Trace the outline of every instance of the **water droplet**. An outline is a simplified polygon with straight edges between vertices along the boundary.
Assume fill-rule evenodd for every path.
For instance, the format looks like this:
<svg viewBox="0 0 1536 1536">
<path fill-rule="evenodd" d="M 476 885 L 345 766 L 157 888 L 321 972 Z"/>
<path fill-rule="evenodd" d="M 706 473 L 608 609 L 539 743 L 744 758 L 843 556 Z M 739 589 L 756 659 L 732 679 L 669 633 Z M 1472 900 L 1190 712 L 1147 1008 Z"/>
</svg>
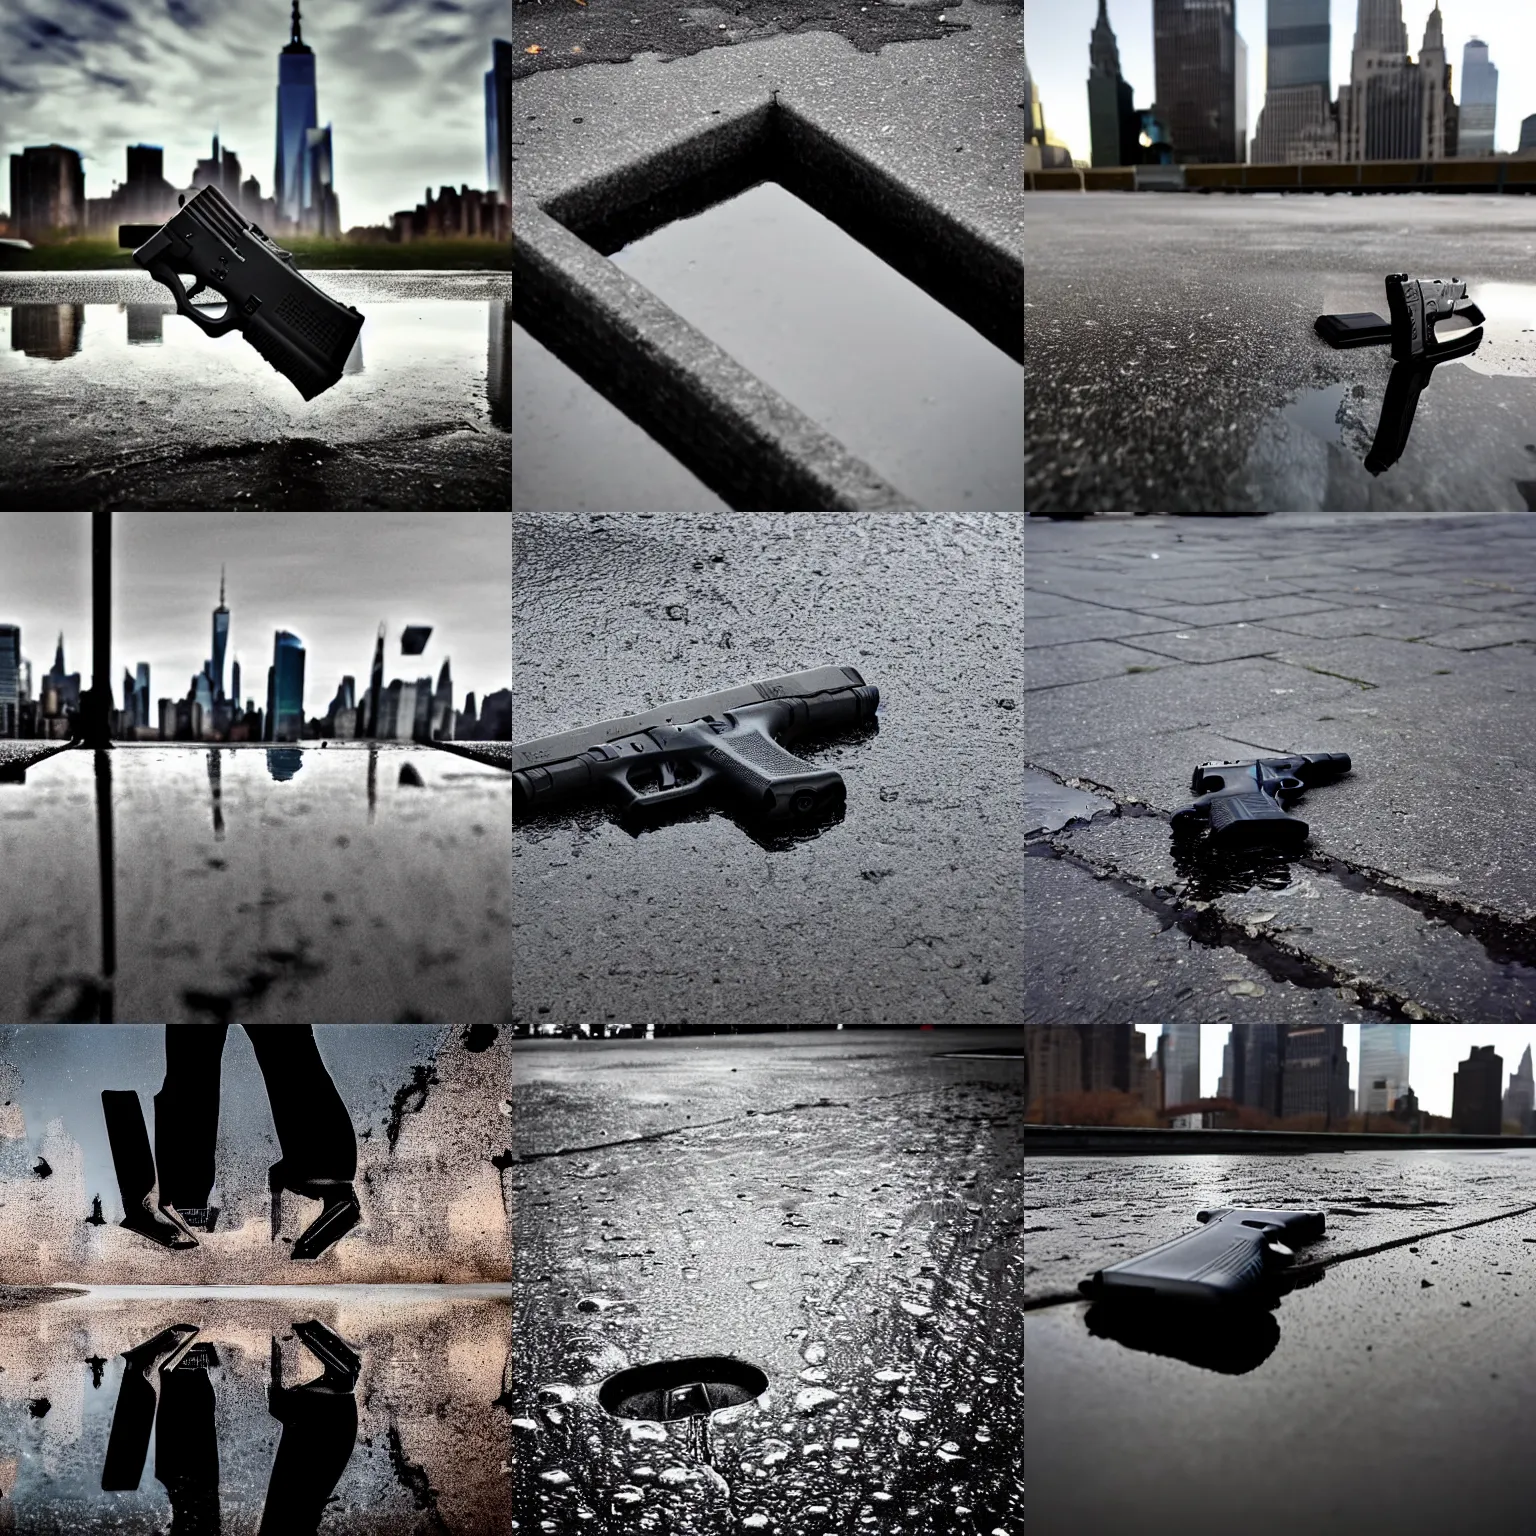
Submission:
<svg viewBox="0 0 1536 1536">
<path fill-rule="evenodd" d="M 637 1444 L 648 1442 L 661 1442 L 667 1440 L 667 1433 L 662 1424 L 648 1421 L 634 1421 L 628 1425 L 627 1432 L 630 1443 Z"/>
<path fill-rule="evenodd" d="M 512 1418 L 511 1427 L 520 1431 L 538 1433 L 539 1425 L 532 1418 Z"/>
<path fill-rule="evenodd" d="M 924 1318 L 931 1316 L 933 1312 L 932 1308 L 919 1303 L 903 1299 L 900 1304 L 902 1310 L 915 1317 Z"/>
<path fill-rule="evenodd" d="M 555 1468 L 539 1473 L 540 1479 L 556 1486 L 563 1486 L 571 1481 L 570 1475 L 561 1469 Z"/>
<path fill-rule="evenodd" d="M 827 1354 L 826 1346 L 820 1342 L 814 1341 L 806 1344 L 801 1353 L 806 1362 L 811 1365 L 818 1365 L 825 1361 Z"/>
<path fill-rule="evenodd" d="M 766 1513 L 756 1512 L 742 1519 L 743 1528 L 758 1530 L 767 1529 L 771 1523 L 769 1517 Z"/>
<path fill-rule="evenodd" d="M 598 1295 L 584 1296 L 576 1304 L 578 1310 L 585 1312 L 604 1312 L 625 1305 L 621 1300 Z"/>
<path fill-rule="evenodd" d="M 644 1497 L 643 1491 L 636 1486 L 626 1484 L 614 1491 L 613 1500 L 615 1504 L 624 1505 L 630 1505 L 641 1502 Z"/>
<path fill-rule="evenodd" d="M 843 1436 L 834 1438 L 833 1445 L 835 1450 L 856 1450 L 860 1448 L 861 1442 L 860 1438 L 856 1436 Z"/>
<path fill-rule="evenodd" d="M 968 1415 L 973 1411 L 972 1405 L 968 1403 L 957 1402 L 953 1405 L 956 1412 L 962 1415 Z"/>
<path fill-rule="evenodd" d="M 762 1278 L 747 1280 L 748 1287 L 756 1291 L 761 1291 L 767 1289 L 771 1283 L 770 1279 Z"/>
<path fill-rule="evenodd" d="M 859 1265 L 865 1265 L 871 1263 L 872 1259 L 869 1255 L 857 1254 L 851 1254 L 844 1257 L 843 1263 L 850 1266 Z"/>
<path fill-rule="evenodd" d="M 886 1368 L 875 1373 L 875 1380 L 885 1383 L 901 1382 L 905 1379 L 906 1373 L 893 1368 Z"/>
<path fill-rule="evenodd" d="M 929 1415 L 926 1410 L 908 1407 L 904 1407 L 898 1410 L 899 1417 L 912 1422 L 919 1422 L 927 1419 Z"/>
<path fill-rule="evenodd" d="M 806 1414 L 815 1412 L 840 1400 L 840 1396 L 836 1391 L 823 1387 L 808 1387 L 799 1392 L 794 1399 L 793 1407 L 797 1413 Z"/>
</svg>

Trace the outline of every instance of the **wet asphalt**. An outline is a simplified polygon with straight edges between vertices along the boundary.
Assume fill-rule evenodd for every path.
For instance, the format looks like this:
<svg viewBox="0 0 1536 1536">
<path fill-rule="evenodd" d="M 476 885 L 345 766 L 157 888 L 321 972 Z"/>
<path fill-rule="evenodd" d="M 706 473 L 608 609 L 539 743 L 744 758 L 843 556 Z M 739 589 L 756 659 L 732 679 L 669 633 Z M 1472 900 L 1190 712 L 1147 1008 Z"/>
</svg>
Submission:
<svg viewBox="0 0 1536 1536">
<path fill-rule="evenodd" d="M 852 665 L 882 693 L 877 731 L 808 745 L 803 756 L 844 775 L 848 802 L 843 820 L 765 845 L 718 811 L 631 833 L 604 807 L 514 827 L 512 1023 L 556 1027 L 608 1022 L 636 1025 L 1008 1023 L 1018 1019 L 1017 877 L 1021 836 L 1019 800 L 1009 788 L 1021 755 L 1017 682 L 1019 533 L 1016 520 L 976 513 L 892 519 L 859 514 L 690 516 L 520 514 L 514 528 L 514 738 L 521 742 L 737 684 L 822 665 Z"/>
<path fill-rule="evenodd" d="M 1533 808 L 1523 765 L 1532 750 L 1524 698 L 1536 628 L 1531 518 L 1284 518 L 1238 523 L 1109 521 L 1031 526 L 1024 628 L 1030 845 L 1024 866 L 1026 1018 L 1360 1021 L 1383 1017 L 1452 1021 L 1536 1019 L 1536 919 L 1527 864 Z M 1302 854 L 1233 861 L 1174 844 L 1167 817 L 1186 801 L 1195 764 L 1298 752 L 1341 752 L 1354 759 L 1349 776 L 1309 791 L 1292 811 L 1310 825 Z"/>
<path fill-rule="evenodd" d="M 695 1536 L 731 1529 L 816 1533 L 885 1526 L 927 1536 L 1022 1535 L 1019 1191 L 1023 1179 L 1019 1059 L 955 1059 L 943 1052 L 992 1050 L 1009 1038 L 1000 1032 L 858 1033 L 685 1041 L 520 1043 L 514 1049 L 512 1169 L 515 1246 L 512 1507 L 521 1529 L 664 1530 Z M 767 1373 L 767 1395 L 713 1416 L 708 1428 L 614 1418 L 597 1401 L 598 1386 L 619 1369 L 686 1355 L 729 1355 Z"/>
<path fill-rule="evenodd" d="M 1390 1525 L 1403 1532 L 1493 1532 L 1523 1521 L 1528 1477 L 1523 1425 L 1533 1406 L 1531 1383 L 1518 1364 L 1530 1347 L 1536 1208 L 1532 1153 L 1406 1152 L 1284 1157 L 1035 1158 L 1025 1166 L 1027 1288 L 1038 1309 L 1023 1314 L 1032 1400 L 1023 1442 L 1031 1476 L 1031 1530 L 1049 1536 L 1080 1532 L 1129 1533 L 1314 1530 L 1332 1536 L 1378 1527 L 1383 1487 L 1402 1488 Z M 1311 1281 L 1283 1296 L 1276 1310 L 1242 1309 L 1231 1318 L 1133 1320 L 1070 1295 L 1078 1278 L 1194 1227 L 1198 1208 L 1239 1205 L 1265 1209 L 1322 1209 L 1328 1222 L 1324 1240 L 1297 1251 L 1298 1278 Z"/>
<path fill-rule="evenodd" d="M 1536 213 L 1529 198 L 1105 194 L 1035 194 L 1027 200 L 1028 287 L 1025 316 L 1029 392 L 1025 415 L 1026 508 L 1040 514 L 1297 510 L 1524 510 L 1536 504 L 1536 289 L 1531 285 Z M 1386 312 L 1384 276 L 1405 271 L 1415 276 L 1461 277 L 1488 314 L 1485 342 L 1474 360 L 1440 367 L 1419 405 L 1408 448 L 1399 464 L 1376 478 L 1362 464 L 1379 420 L 1390 365 L 1384 348 L 1332 351 L 1312 330 L 1321 313 Z"/>
<path fill-rule="evenodd" d="M 364 327 L 342 379 L 309 403 L 237 333 L 211 340 L 164 302 L 166 290 L 143 272 L 12 273 L 0 275 L 0 367 L 13 429 L 0 453 L 0 507 L 75 508 L 218 506 L 239 509 L 411 508 L 507 508 L 510 504 L 510 278 L 494 273 L 321 271 L 310 274 L 325 291 L 365 313 Z"/>
</svg>

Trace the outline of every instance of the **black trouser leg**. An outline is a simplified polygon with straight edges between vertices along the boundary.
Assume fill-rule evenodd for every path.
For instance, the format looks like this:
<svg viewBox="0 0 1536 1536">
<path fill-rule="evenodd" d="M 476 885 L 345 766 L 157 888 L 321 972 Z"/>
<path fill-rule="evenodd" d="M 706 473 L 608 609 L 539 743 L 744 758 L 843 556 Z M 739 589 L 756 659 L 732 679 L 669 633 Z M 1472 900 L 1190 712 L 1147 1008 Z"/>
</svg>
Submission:
<svg viewBox="0 0 1536 1536">
<path fill-rule="evenodd" d="M 266 1086 L 289 1181 L 309 1179 L 353 1180 L 356 1170 L 356 1140 L 349 1114 L 319 1053 L 311 1026 L 246 1025 Z"/>
<path fill-rule="evenodd" d="M 218 1124 L 221 1058 L 228 1026 L 221 1024 L 166 1025 L 166 1075 L 161 1090 L 155 1097 L 155 1141 L 160 1203 L 191 1209 L 207 1207 L 215 1175 L 215 1145 Z"/>
<path fill-rule="evenodd" d="M 155 1476 L 166 1488 L 172 1505 L 172 1536 L 213 1536 L 222 1529 L 219 1496 L 219 1462 L 215 1423 L 215 1395 L 206 1369 L 176 1370 L 160 1374 L 160 1398 L 156 1424 Z"/>
</svg>

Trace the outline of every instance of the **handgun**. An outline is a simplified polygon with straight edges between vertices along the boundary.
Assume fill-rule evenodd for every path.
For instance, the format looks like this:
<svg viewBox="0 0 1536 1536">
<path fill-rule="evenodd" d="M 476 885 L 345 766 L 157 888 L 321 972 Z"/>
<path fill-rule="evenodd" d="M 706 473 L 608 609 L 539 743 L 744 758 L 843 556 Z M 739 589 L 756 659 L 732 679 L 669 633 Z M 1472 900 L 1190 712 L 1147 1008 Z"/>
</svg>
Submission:
<svg viewBox="0 0 1536 1536">
<path fill-rule="evenodd" d="M 1385 278 L 1390 321 L 1373 313 L 1318 316 L 1315 331 L 1335 349 L 1390 344 L 1393 365 L 1375 438 L 1364 465 L 1375 476 L 1398 462 L 1406 448 L 1419 398 L 1439 364 L 1474 354 L 1484 337 L 1485 314 L 1468 296 L 1468 284 L 1462 279 L 1411 279 L 1405 274 L 1390 274 Z M 1466 319 L 1474 328 L 1441 342 L 1434 335 L 1437 322 L 1451 318 Z"/>
<path fill-rule="evenodd" d="M 1304 1210 L 1211 1209 L 1196 1213 L 1202 1228 L 1159 1245 L 1145 1253 L 1097 1271 L 1079 1283 L 1080 1293 L 1094 1300 L 1166 1300 L 1219 1304 L 1256 1298 L 1277 1272 L 1294 1262 L 1294 1246 L 1315 1241 L 1325 1233 L 1324 1213 Z"/>
<path fill-rule="evenodd" d="M 1191 835 L 1208 823 L 1211 843 L 1223 848 L 1269 845 L 1299 846 L 1309 835 L 1309 824 L 1284 809 L 1310 787 L 1329 782 L 1352 770 L 1348 753 L 1316 753 L 1248 760 L 1210 762 L 1195 767 L 1190 786 L 1198 798 L 1173 813 L 1172 826 L 1175 836 Z"/>
<path fill-rule="evenodd" d="M 771 829 L 841 809 L 847 794 L 837 770 L 809 766 L 782 746 L 813 736 L 836 734 L 874 720 L 880 694 L 852 667 L 827 666 L 734 687 L 512 747 L 513 813 L 563 811 L 600 796 L 628 814 L 654 813 L 675 806 L 719 800 Z"/>
<path fill-rule="evenodd" d="M 239 328 L 247 341 L 309 401 L 338 381 L 365 318 L 360 312 L 331 298 L 294 267 L 292 254 L 278 246 L 262 229 L 245 217 L 211 184 L 196 192 L 163 226 L 122 225 L 119 229 L 119 245 L 133 246 L 133 260 L 172 291 L 177 310 L 213 338 Z M 207 288 L 224 297 L 224 310 L 214 317 L 191 300 Z M 180 278 L 184 272 L 196 279 L 189 293 Z"/>
</svg>

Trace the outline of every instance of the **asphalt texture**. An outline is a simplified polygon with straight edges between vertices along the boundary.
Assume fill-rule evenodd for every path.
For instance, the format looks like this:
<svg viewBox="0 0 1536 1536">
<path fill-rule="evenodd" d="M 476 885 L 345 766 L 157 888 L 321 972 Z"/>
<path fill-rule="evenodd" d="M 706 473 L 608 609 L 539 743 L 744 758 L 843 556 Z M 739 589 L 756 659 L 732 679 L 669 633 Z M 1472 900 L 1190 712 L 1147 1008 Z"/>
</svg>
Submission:
<svg viewBox="0 0 1536 1536">
<path fill-rule="evenodd" d="M 792 837 L 759 841 L 717 811 L 632 833 L 605 806 L 514 827 L 512 1022 L 526 1026 L 635 1025 L 1010 1023 L 1019 1017 L 1018 911 L 1003 893 L 1017 889 L 1022 827 L 1012 781 L 1023 753 L 1018 695 L 1020 533 L 1016 520 L 976 513 L 892 519 L 848 514 L 731 517 L 518 515 L 514 549 L 514 736 L 520 743 L 720 688 L 822 665 L 854 665 L 882 694 L 877 732 L 806 745 L 801 756 L 842 773 L 848 790 L 845 819 Z"/>
<path fill-rule="evenodd" d="M 954 32 L 956 7 L 939 0 L 875 0 L 857 7 L 831 0 L 808 4 L 795 0 L 730 0 L 719 6 L 683 7 L 659 0 L 514 0 L 513 79 L 541 71 L 631 60 L 638 52 L 655 52 L 669 59 L 785 33 L 815 31 L 836 33 L 864 53 L 876 51 L 888 43 L 942 38 Z M 1006 8 L 1011 0 L 970 0 Z"/>
<path fill-rule="evenodd" d="M 319 1025 L 314 1044 L 356 1136 L 360 1223 L 315 1261 L 293 1261 L 291 1244 L 319 1213 L 320 1204 L 290 1193 L 283 1200 L 277 1234 L 273 1235 L 267 1169 L 281 1157 L 268 1089 L 244 1030 L 229 1031 L 210 1092 L 218 1110 L 211 1199 L 219 1218 L 194 1249 L 168 1250 L 119 1225 L 125 1212 L 100 1096 L 104 1090 L 135 1092 L 152 1141 L 186 1108 L 175 1092 L 161 1097 L 168 1066 L 165 1029 L 150 1025 L 0 1026 L 0 1272 L 13 1284 L 119 1286 L 386 1284 L 444 1285 L 506 1282 L 511 1264 L 505 1161 L 510 1132 L 506 1107 L 511 1067 L 508 1035 L 489 1027 Z"/>
<path fill-rule="evenodd" d="M 1411 1019 L 1476 1021 L 1536 1019 L 1536 912 L 1528 856 L 1536 807 L 1524 768 L 1533 747 L 1526 697 L 1536 628 L 1536 518 L 1520 514 L 1491 518 L 1291 518 L 1227 524 L 1124 520 L 1029 525 L 1023 645 L 1027 739 L 1024 989 L 1027 1020 Z M 1173 843 L 1168 816 L 1188 800 L 1191 771 L 1202 762 L 1341 750 L 1354 760 L 1348 777 L 1310 790 L 1292 810 L 1311 826 L 1301 854 L 1224 859 Z"/>
<path fill-rule="evenodd" d="M 1402 1489 L 1389 1523 L 1411 1535 L 1452 1530 L 1475 1536 L 1520 1525 L 1527 1505 L 1528 1464 L 1522 1428 L 1533 1407 L 1533 1388 L 1519 1363 L 1530 1346 L 1536 1211 L 1536 1154 L 1405 1151 L 1285 1157 L 1039 1158 L 1025 1163 L 1027 1305 L 1022 1324 L 1031 1380 L 1023 1449 L 1030 1472 L 1030 1529 L 1041 1536 L 1228 1532 L 1235 1524 L 1264 1536 L 1304 1528 L 1332 1536 L 1379 1527 L 1383 1486 Z M 1297 1282 L 1274 1310 L 1241 1307 L 1231 1316 L 1132 1318 L 1072 1294 L 1079 1278 L 1195 1227 L 1199 1208 L 1322 1209 L 1326 1237 L 1297 1251 Z"/>
<path fill-rule="evenodd" d="M 1067 516 L 1096 512 L 1208 512 L 1284 510 L 1524 510 L 1536 504 L 1536 293 L 1530 260 L 1536 245 L 1536 203 L 1524 197 L 1386 196 L 1265 196 L 1041 193 L 1028 198 L 1026 506 L 1033 513 Z M 1390 272 L 1465 279 L 1488 316 L 1485 342 L 1472 360 L 1440 366 L 1420 403 L 1407 450 L 1399 464 L 1374 478 L 1363 466 L 1380 413 L 1390 366 L 1385 347 L 1333 351 L 1312 330 L 1319 314 L 1386 311 L 1384 277 Z"/>
<path fill-rule="evenodd" d="M 1024 1179 L 1020 1058 L 946 1056 L 995 1050 L 999 1032 L 870 1032 L 653 1042 L 520 1042 L 514 1047 L 513 1130 L 514 1288 L 512 1501 L 518 1529 L 661 1530 L 696 1536 L 732 1529 L 816 1533 L 875 1527 L 934 1536 L 1023 1536 L 1020 1182 Z M 596 1397 L 603 1380 L 628 1366 L 695 1355 L 729 1355 L 767 1374 L 764 1394 L 704 1420 L 661 1422 L 608 1415 Z"/>
<path fill-rule="evenodd" d="M 504 1288 L 291 1286 L 175 1290 L 164 1287 L 99 1287 L 43 1305 L 0 1311 L 0 1446 L 0 1489 L 8 1529 L 42 1533 L 113 1531 L 148 1536 L 170 1529 L 228 1532 L 325 1530 L 355 1536 L 409 1536 L 423 1530 L 494 1536 L 508 1531 L 508 1414 L 499 1407 L 509 1372 L 509 1311 Z M 319 1380 L 319 1362 L 294 1331 L 312 1318 L 335 1330 L 360 1356 L 359 1376 L 351 1392 L 300 1392 L 269 1401 L 274 1347 L 280 1353 L 284 1389 Z M 131 1373 L 122 1354 L 178 1322 L 197 1327 L 193 1349 L 174 1372 Z M 134 1422 L 141 1426 L 143 1456 L 131 1456 Z"/>
<path fill-rule="evenodd" d="M 502 767 L 423 747 L 309 744 L 284 748 L 121 745 L 104 754 L 74 748 L 27 767 L 24 782 L 0 781 L 8 879 L 0 903 L 5 965 L 0 967 L 0 1016 L 15 1021 L 508 1023 L 512 965 L 507 943 L 511 779 Z M 116 971 L 108 978 L 103 877 L 113 894 Z M 111 842 L 101 838 L 103 805 L 111 807 Z"/>
<path fill-rule="evenodd" d="M 365 313 L 364 329 L 342 380 L 309 403 L 237 333 L 210 340 L 166 301 L 166 290 L 142 271 L 93 273 L 19 272 L 0 276 L 0 351 L 11 431 L 0 454 L 0 508 L 194 507 L 315 510 L 330 508 L 506 508 L 510 506 L 510 275 L 493 273 L 319 271 L 308 274 L 325 292 Z"/>
</svg>

